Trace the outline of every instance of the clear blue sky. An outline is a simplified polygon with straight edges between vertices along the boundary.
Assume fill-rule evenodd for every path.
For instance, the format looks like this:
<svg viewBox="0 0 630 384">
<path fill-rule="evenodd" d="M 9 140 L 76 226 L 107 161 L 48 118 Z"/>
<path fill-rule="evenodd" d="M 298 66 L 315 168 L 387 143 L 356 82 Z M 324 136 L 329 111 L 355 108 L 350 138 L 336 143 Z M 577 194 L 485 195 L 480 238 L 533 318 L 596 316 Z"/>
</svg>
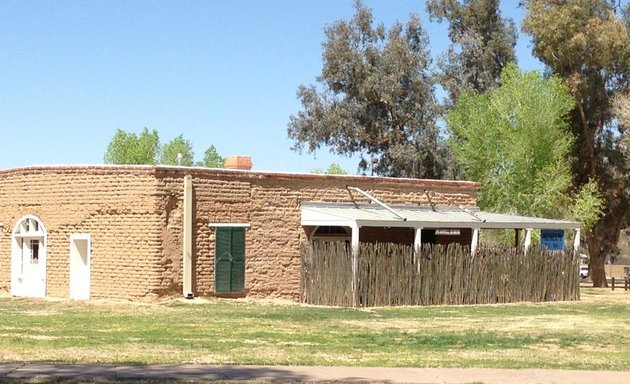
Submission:
<svg viewBox="0 0 630 384">
<path fill-rule="evenodd" d="M 55 1 L 7 0 L 0 3 L 0 169 L 40 164 L 99 164 L 116 129 L 139 133 L 143 127 L 158 130 L 163 143 L 180 134 L 193 142 L 196 158 L 200 159 L 207 146 L 214 144 L 222 155 L 251 155 L 255 170 L 304 172 L 336 162 L 353 174 L 359 158 L 338 157 L 325 150 L 314 154 L 293 152 L 286 131 L 289 116 L 301 110 L 296 95 L 297 85 L 313 83 L 321 68 L 321 45 L 324 40 L 324 27 L 339 19 L 349 19 L 353 13 L 353 0 L 263 0 L 181 1 L 63 0 Z M 375 19 L 390 25 L 396 18 L 405 22 L 412 11 L 420 15 L 430 36 L 434 58 L 447 47 L 446 26 L 428 22 L 424 1 L 398 0 L 379 1 L 366 0 L 365 4 L 373 9 Z M 529 36 L 520 36 L 517 53 L 522 68 L 540 68 L 540 64 L 531 58 Z M 516 7 L 517 0 L 503 0 L 503 15 L 514 17 L 519 25 L 523 10 Z"/>
</svg>

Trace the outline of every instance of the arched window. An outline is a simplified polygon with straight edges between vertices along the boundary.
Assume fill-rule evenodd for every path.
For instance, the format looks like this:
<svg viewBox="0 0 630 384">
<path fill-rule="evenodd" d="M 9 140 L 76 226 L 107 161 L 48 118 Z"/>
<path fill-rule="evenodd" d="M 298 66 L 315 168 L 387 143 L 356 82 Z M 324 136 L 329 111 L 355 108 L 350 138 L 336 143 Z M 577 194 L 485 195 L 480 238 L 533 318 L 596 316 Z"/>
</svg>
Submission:
<svg viewBox="0 0 630 384">
<path fill-rule="evenodd" d="M 318 226 L 312 234 L 310 239 L 313 241 L 330 242 L 347 241 L 349 242 L 351 238 L 351 230 L 349 227 L 337 226 Z"/>
<path fill-rule="evenodd" d="M 20 219 L 14 227 L 12 239 L 12 252 L 11 293 L 16 296 L 40 297 L 44 297 L 46 293 L 46 259 L 47 233 L 41 220 L 35 216 L 27 215 Z"/>
</svg>

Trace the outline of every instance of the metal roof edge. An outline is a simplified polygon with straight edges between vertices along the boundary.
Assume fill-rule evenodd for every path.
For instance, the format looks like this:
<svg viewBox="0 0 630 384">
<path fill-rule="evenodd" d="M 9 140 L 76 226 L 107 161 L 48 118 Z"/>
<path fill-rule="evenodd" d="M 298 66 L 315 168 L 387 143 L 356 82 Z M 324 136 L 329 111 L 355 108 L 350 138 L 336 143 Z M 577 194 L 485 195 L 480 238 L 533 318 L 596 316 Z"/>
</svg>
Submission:
<svg viewBox="0 0 630 384">
<path fill-rule="evenodd" d="M 574 221 L 505 214 L 481 211 L 477 208 L 474 212 L 478 218 L 471 216 L 471 220 L 458 220 L 455 216 L 453 221 L 443 220 L 418 220 L 411 217 L 404 221 L 384 216 L 371 218 L 353 214 L 352 211 L 377 212 L 373 215 L 385 214 L 387 210 L 375 204 L 358 204 L 342 202 L 329 203 L 325 202 L 302 202 L 302 212 L 308 211 L 317 212 L 328 217 L 338 217 L 340 221 L 355 221 L 361 226 L 381 226 L 427 228 L 452 228 L 507 229 L 580 229 L 581 223 Z M 391 205 L 401 210 L 404 215 L 404 210 L 430 213 L 432 210 L 430 206 L 400 205 Z M 460 213 L 466 211 L 457 207 L 436 207 L 438 214 Z M 308 222 L 318 222 L 313 219 Z M 338 213 L 334 212 L 339 209 Z"/>
</svg>

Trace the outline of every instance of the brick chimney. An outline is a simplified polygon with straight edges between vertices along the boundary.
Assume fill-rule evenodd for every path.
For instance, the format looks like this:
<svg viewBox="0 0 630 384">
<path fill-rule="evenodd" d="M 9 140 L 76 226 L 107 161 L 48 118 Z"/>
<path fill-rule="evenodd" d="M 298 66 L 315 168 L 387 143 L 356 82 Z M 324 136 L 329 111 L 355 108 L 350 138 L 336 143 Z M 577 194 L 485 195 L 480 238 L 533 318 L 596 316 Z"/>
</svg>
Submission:
<svg viewBox="0 0 630 384">
<path fill-rule="evenodd" d="M 224 164 L 224 168 L 228 169 L 251 170 L 252 166 L 251 156 L 227 156 Z"/>
</svg>

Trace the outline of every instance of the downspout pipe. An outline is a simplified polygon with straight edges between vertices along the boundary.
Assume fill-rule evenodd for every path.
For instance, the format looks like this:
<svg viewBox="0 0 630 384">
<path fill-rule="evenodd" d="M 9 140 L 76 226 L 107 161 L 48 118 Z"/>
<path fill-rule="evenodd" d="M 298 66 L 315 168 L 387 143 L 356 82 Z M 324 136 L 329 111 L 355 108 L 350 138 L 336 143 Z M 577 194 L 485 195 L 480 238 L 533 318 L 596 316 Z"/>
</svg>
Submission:
<svg viewBox="0 0 630 384">
<path fill-rule="evenodd" d="M 192 267 L 192 234 L 193 210 L 192 177 L 187 174 L 184 178 L 183 211 L 182 251 L 183 269 L 183 291 L 182 293 L 185 298 L 191 299 L 195 296 L 192 291 L 192 278 L 193 274 Z"/>
</svg>

